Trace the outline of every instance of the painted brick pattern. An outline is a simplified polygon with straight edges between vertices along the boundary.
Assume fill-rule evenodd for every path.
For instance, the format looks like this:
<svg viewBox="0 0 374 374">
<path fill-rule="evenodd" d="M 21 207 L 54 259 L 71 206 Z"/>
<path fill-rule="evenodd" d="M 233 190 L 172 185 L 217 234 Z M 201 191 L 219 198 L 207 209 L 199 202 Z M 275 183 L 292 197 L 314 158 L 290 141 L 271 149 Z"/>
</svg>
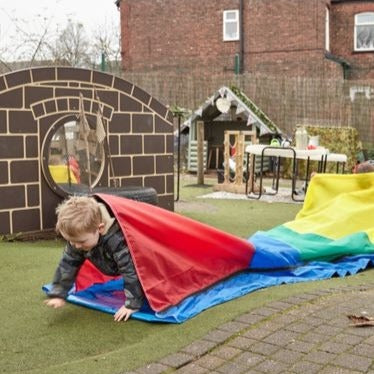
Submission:
<svg viewBox="0 0 374 374">
<path fill-rule="evenodd" d="M 97 186 L 108 187 L 114 185 L 115 180 L 119 181 L 121 186 L 135 186 L 154 187 L 157 192 L 160 206 L 173 210 L 174 193 L 173 178 L 173 140 L 173 130 L 169 110 L 146 92 L 130 83 L 106 73 L 82 69 L 68 68 L 48 68 L 28 69 L 0 76 L 0 235 L 21 232 L 39 231 L 53 228 L 55 224 L 55 207 L 63 198 L 58 187 L 49 184 L 41 161 L 46 154 L 43 144 L 48 142 L 60 122 L 75 118 L 79 111 L 79 96 L 82 92 L 84 110 L 87 117 L 94 116 L 102 104 L 103 116 L 107 123 L 108 142 L 104 147 L 109 147 L 113 162 L 114 172 L 113 176 L 107 161 Z"/>
</svg>

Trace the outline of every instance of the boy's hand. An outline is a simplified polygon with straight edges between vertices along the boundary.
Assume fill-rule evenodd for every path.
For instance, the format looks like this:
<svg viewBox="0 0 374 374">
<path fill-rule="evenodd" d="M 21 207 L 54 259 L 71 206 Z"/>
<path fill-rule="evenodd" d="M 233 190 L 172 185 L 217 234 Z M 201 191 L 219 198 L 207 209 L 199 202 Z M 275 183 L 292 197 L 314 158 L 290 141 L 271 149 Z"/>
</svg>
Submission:
<svg viewBox="0 0 374 374">
<path fill-rule="evenodd" d="M 63 307 L 65 304 L 66 303 L 64 299 L 60 298 L 51 298 L 46 300 L 45 299 L 44 304 L 45 304 L 50 307 L 57 308 Z"/>
<path fill-rule="evenodd" d="M 127 321 L 131 315 L 132 314 L 139 310 L 126 308 L 127 307 L 123 306 L 115 313 L 114 318 L 115 321 L 118 322 L 122 320 Z"/>
</svg>

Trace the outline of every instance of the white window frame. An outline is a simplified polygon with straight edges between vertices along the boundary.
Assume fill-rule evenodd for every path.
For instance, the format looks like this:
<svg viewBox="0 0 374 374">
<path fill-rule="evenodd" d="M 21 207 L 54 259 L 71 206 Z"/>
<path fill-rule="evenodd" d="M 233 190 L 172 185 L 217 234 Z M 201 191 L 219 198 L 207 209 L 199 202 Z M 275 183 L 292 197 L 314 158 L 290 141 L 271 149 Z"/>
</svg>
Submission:
<svg viewBox="0 0 374 374">
<path fill-rule="evenodd" d="M 227 10 L 223 11 L 223 41 L 237 41 L 240 39 L 239 28 L 239 10 L 233 9 L 235 10 Z M 232 23 L 236 23 L 236 35 L 233 37 L 228 36 L 227 33 L 227 25 L 230 24 L 234 24 Z M 235 15 L 235 19 L 227 19 L 227 14 L 229 14 L 230 13 L 234 13 Z"/>
<path fill-rule="evenodd" d="M 350 98 L 351 102 L 354 102 L 355 100 L 356 94 L 364 94 L 367 100 L 372 100 L 370 99 L 374 98 L 374 90 L 372 87 L 368 86 L 353 86 L 351 87 L 350 88 Z"/>
<path fill-rule="evenodd" d="M 357 52 L 364 51 L 374 51 L 374 40 L 373 41 L 373 46 L 371 47 L 364 48 L 362 47 L 358 48 L 357 45 L 357 28 L 360 26 L 366 26 L 364 25 L 373 26 L 374 28 L 374 12 L 363 12 L 355 15 L 354 34 L 354 51 L 359 51 Z M 359 15 L 370 15 L 373 17 L 373 21 L 372 22 L 368 22 L 358 23 L 357 20 Z"/>
<path fill-rule="evenodd" d="M 325 50 L 329 52 L 330 50 L 330 10 L 327 6 L 326 8 L 325 19 Z"/>
</svg>

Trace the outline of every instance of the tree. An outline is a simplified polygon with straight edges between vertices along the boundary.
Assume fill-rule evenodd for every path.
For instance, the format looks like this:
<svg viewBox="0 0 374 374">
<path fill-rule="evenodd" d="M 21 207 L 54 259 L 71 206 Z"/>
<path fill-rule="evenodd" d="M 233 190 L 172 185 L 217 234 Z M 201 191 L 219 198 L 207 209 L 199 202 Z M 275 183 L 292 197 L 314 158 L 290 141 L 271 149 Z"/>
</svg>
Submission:
<svg viewBox="0 0 374 374">
<path fill-rule="evenodd" d="M 84 26 L 80 23 L 69 20 L 69 21 L 65 29 L 58 36 L 54 48 L 50 47 L 51 56 L 54 61 L 66 61 L 70 65 L 76 67 L 86 67 L 90 65 L 89 42 L 85 33 Z"/>
<path fill-rule="evenodd" d="M 106 70 L 120 74 L 120 27 L 115 22 L 104 20 L 102 24 L 98 25 L 94 34 L 89 38 L 82 23 L 69 19 L 63 27 L 52 19 L 39 14 L 31 20 L 27 20 L 5 13 L 18 32 L 6 35 L 8 30 L 1 29 L 1 36 L 7 36 L 11 41 L 6 45 L 0 42 L 0 72 L 8 71 L 32 66 L 49 65 L 67 65 L 77 67 L 92 68 L 99 67 L 103 55 L 106 62 Z M 5 12 L 1 7 L 0 12 Z"/>
<path fill-rule="evenodd" d="M 5 61 L 28 61 L 31 65 L 37 59 L 43 59 L 43 47 L 49 37 L 52 20 L 40 14 L 35 17 L 32 22 L 28 22 L 24 19 L 17 16 L 17 14 L 8 14 L 5 10 L 0 8 L 0 9 L 14 26 L 15 32 L 8 36 L 9 30 L 2 29 L 2 37 L 9 40 L 8 44 L 1 43 L 0 53 L 2 62 L 9 66 Z"/>
<path fill-rule="evenodd" d="M 106 66 L 108 71 L 113 72 L 120 73 L 121 64 L 120 63 L 121 59 L 120 32 L 120 28 L 112 23 L 108 25 L 105 21 L 103 24 L 99 26 L 94 34 L 93 38 L 92 51 L 92 56 L 94 56 L 94 60 L 97 64 L 103 57 L 106 62 Z"/>
</svg>

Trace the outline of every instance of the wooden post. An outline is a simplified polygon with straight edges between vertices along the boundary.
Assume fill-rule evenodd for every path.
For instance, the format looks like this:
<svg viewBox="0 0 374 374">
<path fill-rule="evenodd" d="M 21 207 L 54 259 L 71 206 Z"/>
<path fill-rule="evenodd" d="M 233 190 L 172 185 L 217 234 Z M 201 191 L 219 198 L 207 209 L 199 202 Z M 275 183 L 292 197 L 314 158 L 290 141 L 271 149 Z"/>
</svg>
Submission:
<svg viewBox="0 0 374 374">
<path fill-rule="evenodd" d="M 229 167 L 230 151 L 230 136 L 227 130 L 224 133 L 224 182 L 225 184 L 229 184 L 230 182 L 230 171 Z"/>
<path fill-rule="evenodd" d="M 234 183 L 237 185 L 241 185 L 243 182 L 243 171 L 244 151 L 244 135 L 241 131 L 237 136 L 236 147 L 235 161 L 236 165 L 235 170 L 235 179 Z"/>
<path fill-rule="evenodd" d="M 203 185 L 204 183 L 204 122 L 202 121 L 197 121 L 197 184 L 199 184 Z"/>
<path fill-rule="evenodd" d="M 256 134 L 256 130 L 248 131 L 226 130 L 224 132 L 224 183 L 218 184 L 213 188 L 217 191 L 225 191 L 237 193 L 245 193 L 245 179 L 243 182 L 245 151 L 246 138 L 250 137 L 251 144 L 257 144 Z M 231 147 L 235 148 L 235 156 L 233 157 L 236 165 L 235 168 L 235 177 L 233 183 L 230 182 L 230 169 L 229 164 Z M 250 176 L 249 174 L 250 182 L 253 176 L 250 168 Z M 234 138 L 234 144 L 231 143 L 232 138 Z M 253 157 L 251 154 L 251 162 L 253 162 Z"/>
</svg>

